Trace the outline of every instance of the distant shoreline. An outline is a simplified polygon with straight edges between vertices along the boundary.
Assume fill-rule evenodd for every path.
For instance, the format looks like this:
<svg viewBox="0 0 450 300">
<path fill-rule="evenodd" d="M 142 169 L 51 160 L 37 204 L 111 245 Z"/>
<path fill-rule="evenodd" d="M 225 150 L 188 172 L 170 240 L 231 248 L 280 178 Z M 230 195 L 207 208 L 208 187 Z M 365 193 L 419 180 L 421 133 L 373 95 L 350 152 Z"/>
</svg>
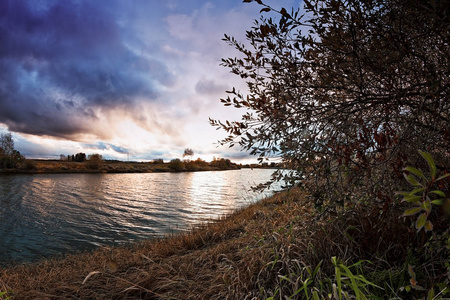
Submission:
<svg viewBox="0 0 450 300">
<path fill-rule="evenodd" d="M 262 166 L 254 165 L 240 165 L 233 163 L 228 165 L 212 166 L 207 163 L 200 165 L 190 162 L 185 163 L 182 167 L 175 169 L 168 163 L 136 162 L 105 161 L 96 166 L 89 165 L 89 161 L 81 162 L 62 161 L 52 160 L 28 160 L 24 168 L 4 169 L 0 169 L 0 174 L 79 174 L 86 173 L 90 174 L 121 173 L 176 173 L 187 172 L 212 171 L 237 170 L 243 168 L 263 168 Z"/>
</svg>

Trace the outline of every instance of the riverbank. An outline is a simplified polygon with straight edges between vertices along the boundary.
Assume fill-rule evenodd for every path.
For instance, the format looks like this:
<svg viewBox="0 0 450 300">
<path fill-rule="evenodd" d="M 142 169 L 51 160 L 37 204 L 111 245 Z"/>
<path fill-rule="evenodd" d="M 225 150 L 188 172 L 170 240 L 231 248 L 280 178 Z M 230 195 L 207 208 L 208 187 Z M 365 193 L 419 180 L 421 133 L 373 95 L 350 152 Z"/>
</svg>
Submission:
<svg viewBox="0 0 450 300">
<path fill-rule="evenodd" d="M 89 161 L 80 162 L 51 160 L 34 160 L 28 159 L 17 168 L 9 169 L 0 169 L 0 174 L 46 174 L 69 173 L 147 173 L 170 172 L 202 171 L 234 170 L 242 167 L 234 163 L 213 165 L 211 163 L 191 161 L 187 163 L 179 161 L 179 164 L 146 162 L 103 161 L 100 163 L 93 164 Z"/>
<path fill-rule="evenodd" d="M 369 291 L 382 299 L 398 295 L 398 299 L 413 299 L 414 291 L 407 293 L 405 287 L 409 285 L 411 277 L 408 273 L 408 265 L 414 262 L 415 269 L 414 278 L 424 287 L 432 280 L 418 267 L 431 264 L 435 275 L 439 265 L 448 258 L 448 252 L 442 251 L 436 253 L 429 249 L 427 255 L 432 254 L 433 260 L 425 263 L 416 233 L 410 230 L 410 221 L 399 217 L 403 208 L 394 206 L 381 217 L 378 210 L 367 211 L 364 207 L 350 209 L 341 215 L 321 218 L 313 208 L 302 191 L 297 189 L 282 193 L 238 211 L 223 219 L 196 229 L 189 233 L 119 248 L 103 248 L 91 253 L 69 255 L 63 259 L 48 260 L 34 265 L 21 265 L 0 271 L 0 290 L 6 291 L 15 299 L 232 299 L 261 299 L 305 296 L 304 286 L 311 297 L 311 292 L 332 293 L 334 284 L 349 293 L 354 294 L 350 280 L 337 279 L 332 257 L 337 257 L 344 267 L 358 262 L 351 270 L 380 287 L 374 287 L 356 279 L 355 284 L 363 292 Z M 440 276 L 446 273 L 441 270 Z M 439 226 L 447 226 L 445 222 Z"/>
</svg>

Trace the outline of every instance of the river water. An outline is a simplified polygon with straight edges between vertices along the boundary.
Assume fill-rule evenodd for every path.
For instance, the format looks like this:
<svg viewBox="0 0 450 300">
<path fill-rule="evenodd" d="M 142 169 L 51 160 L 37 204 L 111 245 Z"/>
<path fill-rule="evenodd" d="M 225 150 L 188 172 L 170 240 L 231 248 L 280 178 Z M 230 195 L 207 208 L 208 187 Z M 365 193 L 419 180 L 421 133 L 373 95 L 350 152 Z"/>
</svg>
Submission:
<svg viewBox="0 0 450 300">
<path fill-rule="evenodd" d="M 224 215 L 269 195 L 250 192 L 248 187 L 267 181 L 274 170 L 260 169 L 244 169 L 230 171 L 181 173 L 99 174 L 48 174 L 26 175 L 0 175 L 0 265 L 5 265 L 35 261 L 64 254 L 95 249 L 100 246 L 119 245 L 165 235 L 174 232 L 185 231 L 195 225 Z"/>
</svg>

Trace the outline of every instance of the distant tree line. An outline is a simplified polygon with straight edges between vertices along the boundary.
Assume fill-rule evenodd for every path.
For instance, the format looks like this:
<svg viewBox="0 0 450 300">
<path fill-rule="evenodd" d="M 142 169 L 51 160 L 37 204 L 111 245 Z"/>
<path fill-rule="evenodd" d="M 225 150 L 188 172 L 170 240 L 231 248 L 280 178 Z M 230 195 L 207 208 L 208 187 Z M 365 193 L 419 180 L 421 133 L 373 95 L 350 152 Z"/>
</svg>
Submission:
<svg viewBox="0 0 450 300">
<path fill-rule="evenodd" d="M 67 157 L 67 161 L 79 162 L 83 162 L 86 161 L 86 154 L 81 152 L 73 155 L 68 155 Z M 62 155 L 61 157 L 63 161 L 64 156 Z"/>
<path fill-rule="evenodd" d="M 76 154 L 66 156 L 62 154 L 60 155 L 60 159 L 64 161 L 79 162 L 87 162 L 88 167 L 92 169 L 98 169 L 103 162 L 103 158 L 102 155 L 95 153 L 97 154 L 92 154 L 88 156 L 84 153 L 81 152 Z"/>
<path fill-rule="evenodd" d="M 237 164 L 232 162 L 228 159 L 221 158 L 219 159 L 214 158 L 212 162 L 207 162 L 199 158 L 195 160 L 187 160 L 189 159 L 183 161 L 177 158 L 178 159 L 172 159 L 169 163 L 169 169 L 174 172 L 191 171 L 219 170 L 228 170 L 237 169 L 241 168 Z"/>
<path fill-rule="evenodd" d="M 151 162 L 154 164 L 164 164 L 164 160 L 159 158 L 160 159 L 155 159 Z"/>
</svg>

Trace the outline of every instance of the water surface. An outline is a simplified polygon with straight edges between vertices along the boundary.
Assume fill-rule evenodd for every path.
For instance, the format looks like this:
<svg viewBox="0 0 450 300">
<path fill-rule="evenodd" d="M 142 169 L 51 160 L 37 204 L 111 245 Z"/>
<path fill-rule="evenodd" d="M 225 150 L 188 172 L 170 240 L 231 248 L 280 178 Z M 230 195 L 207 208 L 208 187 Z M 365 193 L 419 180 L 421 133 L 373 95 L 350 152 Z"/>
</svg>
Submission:
<svg viewBox="0 0 450 300">
<path fill-rule="evenodd" d="M 0 175 L 0 265 L 35 261 L 43 258 L 81 251 L 90 250 L 100 246 L 124 244 L 189 229 L 194 225 L 219 217 L 268 195 L 249 192 L 250 186 L 267 181 L 274 170 L 254 169 L 243 169 L 230 171 L 183 173 L 95 174 L 48 174 L 26 175 Z"/>
</svg>

